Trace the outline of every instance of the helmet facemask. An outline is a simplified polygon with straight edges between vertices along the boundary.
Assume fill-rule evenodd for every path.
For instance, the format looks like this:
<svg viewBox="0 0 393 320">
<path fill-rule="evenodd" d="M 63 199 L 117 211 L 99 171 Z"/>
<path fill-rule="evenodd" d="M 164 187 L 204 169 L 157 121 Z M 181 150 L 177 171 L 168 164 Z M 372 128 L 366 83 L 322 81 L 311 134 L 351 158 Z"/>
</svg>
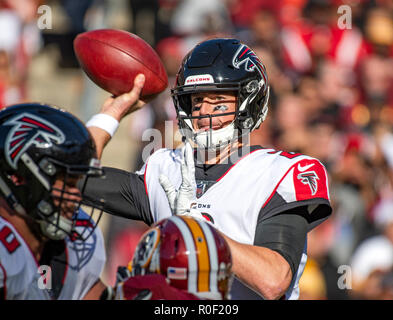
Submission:
<svg viewBox="0 0 393 320">
<path fill-rule="evenodd" d="M 102 175 L 102 170 L 96 159 L 91 160 L 91 166 L 82 166 L 68 165 L 56 160 L 45 157 L 37 165 L 26 152 L 21 158 L 19 164 L 21 166 L 20 171 L 23 180 L 14 174 L 7 175 L 7 180 L 2 179 L 1 187 L 6 185 L 8 190 L 13 196 L 7 198 L 10 207 L 23 216 L 28 216 L 32 218 L 39 224 L 41 232 L 43 235 L 53 240 L 61 240 L 69 236 L 71 240 L 80 240 L 85 241 L 92 234 L 102 215 L 103 211 L 103 206 L 90 205 L 85 198 L 83 194 L 87 176 L 98 176 Z M 74 192 L 67 191 L 71 185 L 76 190 L 76 181 L 79 179 L 84 179 L 84 184 L 80 191 Z M 89 220 L 84 220 L 77 219 L 80 210 L 82 206 L 84 211 L 89 215 Z"/>
<path fill-rule="evenodd" d="M 225 87 L 218 87 L 214 85 L 193 86 L 193 88 L 177 88 L 172 91 L 173 98 L 177 113 L 180 132 L 185 138 L 195 143 L 200 148 L 206 149 L 214 151 L 222 148 L 236 141 L 241 137 L 249 134 L 250 132 L 259 127 L 266 117 L 268 109 L 267 103 L 269 94 L 269 87 L 263 93 L 264 82 L 255 79 L 243 84 Z M 231 91 L 237 86 L 236 111 L 211 115 L 192 116 L 191 97 L 192 93 L 215 91 L 220 91 L 224 92 Z M 226 116 L 228 115 L 234 115 L 234 119 L 231 123 L 220 129 L 214 130 L 212 124 L 212 118 Z M 197 132 L 192 123 L 193 119 L 210 118 L 210 129 L 203 132 Z M 258 105 L 264 103 L 262 107 Z"/>
<path fill-rule="evenodd" d="M 214 151 L 221 149 L 253 131 L 265 120 L 268 109 L 267 104 L 269 96 L 269 89 L 265 67 L 252 50 L 235 39 L 212 39 L 203 42 L 196 46 L 184 59 L 177 76 L 176 85 L 171 91 L 177 113 L 179 129 L 183 137 L 194 142 L 201 148 Z M 192 120 L 200 118 L 192 116 L 191 93 L 203 93 L 212 91 L 237 91 L 237 107 L 234 116 L 234 121 L 225 127 L 215 130 L 210 126 L 209 130 L 200 133 L 192 126 Z M 212 118 L 224 115 L 222 113 L 209 116 Z"/>
<path fill-rule="evenodd" d="M 49 191 L 49 197 L 40 201 L 37 206 L 37 213 L 41 219 L 40 222 L 42 232 L 51 239 L 64 239 L 67 235 L 72 241 L 77 240 L 86 241 L 94 231 L 103 213 L 103 202 L 99 205 L 94 205 L 89 202 L 84 195 L 87 178 L 91 176 L 98 177 L 102 175 L 102 170 L 97 159 L 92 159 L 90 166 L 67 165 L 55 160 L 50 160 L 49 163 L 45 161 L 46 170 L 52 171 L 52 166 L 60 171 L 56 176 L 56 180 Z M 74 190 L 77 188 L 77 181 L 81 180 L 83 184 L 79 191 L 68 191 L 70 187 Z M 82 218 L 80 214 L 82 208 L 89 218 Z"/>
<path fill-rule="evenodd" d="M 60 240 L 68 236 L 72 240 L 80 239 L 85 240 L 92 234 L 103 211 L 102 205 L 95 206 L 88 203 L 84 195 L 84 186 L 76 186 L 77 180 L 92 176 L 102 176 L 102 170 L 99 162 L 96 158 L 96 150 L 93 139 L 84 124 L 74 116 L 66 111 L 52 106 L 34 103 L 27 103 L 7 107 L 0 112 L 0 194 L 7 202 L 14 214 L 24 217 L 31 230 L 38 236 L 45 236 L 54 240 Z M 87 219 L 84 205 L 90 207 L 89 217 Z"/>
</svg>

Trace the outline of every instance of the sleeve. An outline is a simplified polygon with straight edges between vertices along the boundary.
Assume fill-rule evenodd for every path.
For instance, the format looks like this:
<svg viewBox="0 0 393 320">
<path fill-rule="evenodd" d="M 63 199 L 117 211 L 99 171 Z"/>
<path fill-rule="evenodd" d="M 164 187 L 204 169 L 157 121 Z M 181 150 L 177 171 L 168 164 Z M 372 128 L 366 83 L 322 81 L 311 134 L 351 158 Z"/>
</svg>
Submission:
<svg viewBox="0 0 393 320">
<path fill-rule="evenodd" d="M 328 178 L 325 167 L 316 159 L 311 158 L 307 158 L 299 161 L 292 165 L 284 175 L 275 187 L 272 193 L 263 206 L 259 216 L 259 220 L 267 219 L 273 216 L 298 207 L 306 207 L 308 213 L 305 217 L 308 223 L 307 226 L 308 231 L 314 228 L 325 220 L 331 213 L 332 209 L 330 203 L 328 184 Z"/>
<path fill-rule="evenodd" d="M 292 271 L 292 276 L 296 275 L 301 259 L 307 236 L 307 227 L 308 221 L 304 218 L 307 214 L 307 208 L 305 206 L 295 208 L 261 221 L 257 224 L 255 237 L 254 241 L 254 245 L 268 248 L 277 252 L 283 256 L 288 263 Z"/>
<path fill-rule="evenodd" d="M 144 177 L 135 173 L 131 173 L 123 170 L 112 168 L 104 167 L 105 176 L 102 178 L 89 177 L 84 188 L 83 193 L 89 203 L 101 204 L 95 199 L 103 199 L 105 202 L 104 207 L 104 211 L 117 216 L 135 220 L 141 220 L 149 225 L 153 223 L 153 219 L 150 211 L 149 200 L 145 190 Z M 82 182 L 79 188 L 83 189 Z"/>
</svg>

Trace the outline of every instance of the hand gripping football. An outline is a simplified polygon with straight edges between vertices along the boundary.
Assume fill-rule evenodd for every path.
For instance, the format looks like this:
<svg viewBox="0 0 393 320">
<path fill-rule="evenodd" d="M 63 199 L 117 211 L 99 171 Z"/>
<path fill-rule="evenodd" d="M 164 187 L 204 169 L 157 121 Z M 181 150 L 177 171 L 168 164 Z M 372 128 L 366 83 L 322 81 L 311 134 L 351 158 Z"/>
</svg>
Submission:
<svg viewBox="0 0 393 320">
<path fill-rule="evenodd" d="M 166 72 L 161 60 L 152 47 L 139 37 L 131 33 L 122 30 L 108 29 L 103 29 L 85 32 L 78 35 L 74 41 L 74 50 L 81 67 L 86 73 L 90 79 L 100 87 L 116 96 L 129 92 L 132 89 L 134 80 L 137 74 L 142 73 L 145 75 L 145 84 L 141 94 L 141 99 L 147 101 L 152 99 L 166 88 L 168 84 L 168 80 Z"/>
</svg>

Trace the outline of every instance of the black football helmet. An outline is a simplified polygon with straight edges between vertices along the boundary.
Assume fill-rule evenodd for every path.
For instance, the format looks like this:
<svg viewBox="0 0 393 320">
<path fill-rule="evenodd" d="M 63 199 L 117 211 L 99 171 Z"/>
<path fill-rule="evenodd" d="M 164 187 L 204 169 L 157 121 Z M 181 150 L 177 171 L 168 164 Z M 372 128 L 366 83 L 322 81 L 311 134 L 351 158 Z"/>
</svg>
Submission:
<svg viewBox="0 0 393 320">
<path fill-rule="evenodd" d="M 103 212 L 102 208 L 88 204 L 90 208 L 81 208 L 85 203 L 82 186 L 81 192 L 68 192 L 66 187 L 72 183 L 72 190 L 76 190 L 76 181 L 87 176 L 102 176 L 102 170 L 97 156 L 94 142 L 84 124 L 75 117 L 64 110 L 41 104 L 20 104 L 5 108 L 0 113 L 0 195 L 4 197 L 10 208 L 22 215 L 32 217 L 40 226 L 39 231 L 49 239 L 60 240 L 68 236 L 73 240 L 86 240 L 93 232 Z M 65 209 L 68 205 L 68 217 L 65 217 Z M 82 210 L 91 210 L 88 216 Z"/>
<path fill-rule="evenodd" d="M 220 38 L 205 41 L 199 44 L 185 56 L 177 76 L 175 87 L 171 90 L 172 96 L 177 113 L 180 131 L 184 137 L 193 141 L 201 148 L 216 149 L 221 147 L 258 128 L 265 119 L 268 111 L 269 85 L 265 67 L 261 61 L 249 47 L 235 39 L 224 39 Z M 209 91 L 237 91 L 237 112 L 223 113 L 218 115 L 192 116 L 191 94 Z M 197 132 L 192 125 L 192 119 L 207 117 L 211 118 L 215 116 L 221 116 L 235 113 L 235 119 L 230 125 L 214 131 L 211 124 L 209 130 L 202 132 Z"/>
</svg>

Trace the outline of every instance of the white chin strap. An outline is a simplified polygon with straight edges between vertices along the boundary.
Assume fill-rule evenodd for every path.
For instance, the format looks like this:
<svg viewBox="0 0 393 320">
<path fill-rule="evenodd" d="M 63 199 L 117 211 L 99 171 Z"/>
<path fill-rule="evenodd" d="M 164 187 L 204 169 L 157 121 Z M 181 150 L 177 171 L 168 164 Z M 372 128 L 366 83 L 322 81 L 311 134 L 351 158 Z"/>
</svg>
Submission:
<svg viewBox="0 0 393 320">
<path fill-rule="evenodd" d="M 42 231 L 44 235 L 53 240 L 62 240 L 66 238 L 71 231 L 72 229 L 72 221 L 61 216 L 60 217 L 58 223 L 57 222 L 58 217 L 59 213 L 58 214 L 57 212 L 52 215 L 46 220 L 41 220 L 39 221 L 41 228 Z"/>
<path fill-rule="evenodd" d="M 235 129 L 233 122 L 227 126 L 223 128 L 216 130 L 211 129 L 206 131 L 197 133 L 195 130 L 184 130 L 180 129 L 181 134 L 198 145 L 198 147 L 206 149 L 215 150 L 222 148 L 227 145 L 239 138 L 238 134 Z M 187 123 L 190 120 L 186 120 Z"/>
<path fill-rule="evenodd" d="M 183 120 L 188 128 L 183 128 L 180 126 L 179 130 L 183 137 L 194 142 L 201 148 L 213 150 L 220 149 L 237 140 L 242 136 L 247 134 L 259 127 L 261 123 L 265 120 L 268 110 L 268 103 L 270 92 L 270 87 L 268 87 L 264 104 L 259 118 L 255 123 L 250 117 L 248 120 L 248 125 L 245 125 L 246 130 L 242 130 L 242 135 L 239 134 L 239 130 L 235 129 L 235 125 L 234 121 L 229 125 L 223 128 L 216 130 L 211 129 L 203 132 L 196 132 L 193 128 L 192 121 L 189 119 L 183 119 Z M 248 104 L 254 100 L 256 96 L 255 94 L 250 94 L 242 103 L 239 108 L 240 112 L 245 110 Z M 180 111 L 179 116 L 187 117 L 187 115 L 184 111 Z M 261 88 L 264 83 L 262 79 L 259 83 L 259 88 Z"/>
</svg>

